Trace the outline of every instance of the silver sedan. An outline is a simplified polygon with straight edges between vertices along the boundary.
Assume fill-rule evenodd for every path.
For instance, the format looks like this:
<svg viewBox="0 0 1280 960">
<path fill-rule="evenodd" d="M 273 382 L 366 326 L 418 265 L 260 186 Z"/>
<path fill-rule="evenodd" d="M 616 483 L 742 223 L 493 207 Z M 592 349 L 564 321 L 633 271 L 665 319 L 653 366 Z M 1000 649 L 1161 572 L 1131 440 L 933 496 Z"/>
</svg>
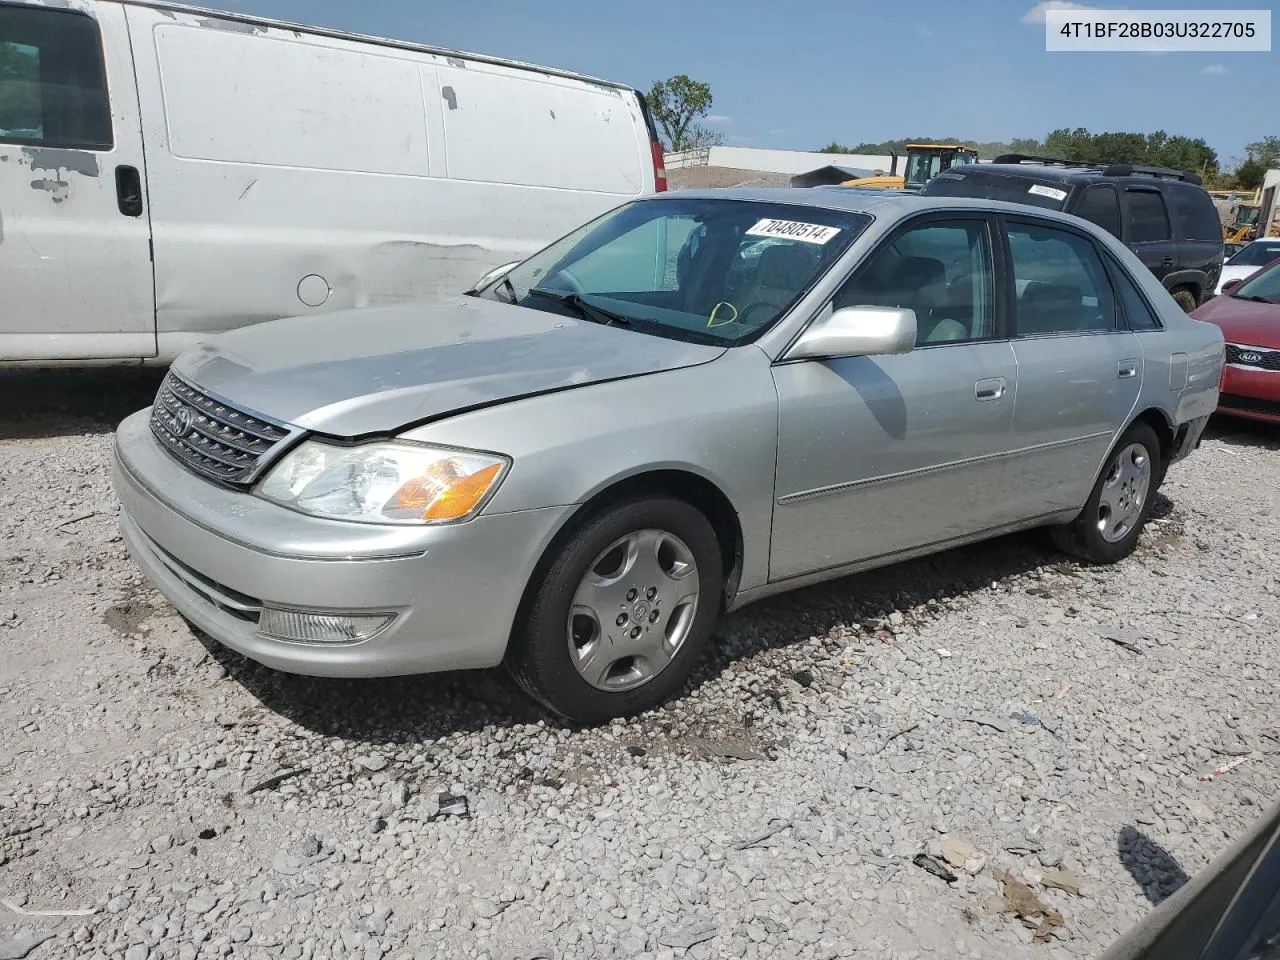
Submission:
<svg viewBox="0 0 1280 960">
<path fill-rule="evenodd" d="M 124 536 L 139 566 L 196 628 L 248 657 L 284 671 L 335 677 L 378 676 L 507 665 L 525 688 L 558 715 L 587 723 L 652 708 L 680 689 L 723 613 L 770 594 L 1015 530 L 1047 525 L 1062 549 L 1088 562 L 1113 563 L 1133 551 L 1166 468 L 1193 450 L 1216 403 L 1224 350 L 1219 328 L 1189 319 L 1128 249 L 1087 222 L 1063 214 L 993 202 L 821 188 L 664 194 L 624 205 L 453 299 L 288 319 L 238 330 L 182 355 L 152 405 L 119 427 L 114 474 Z"/>
</svg>

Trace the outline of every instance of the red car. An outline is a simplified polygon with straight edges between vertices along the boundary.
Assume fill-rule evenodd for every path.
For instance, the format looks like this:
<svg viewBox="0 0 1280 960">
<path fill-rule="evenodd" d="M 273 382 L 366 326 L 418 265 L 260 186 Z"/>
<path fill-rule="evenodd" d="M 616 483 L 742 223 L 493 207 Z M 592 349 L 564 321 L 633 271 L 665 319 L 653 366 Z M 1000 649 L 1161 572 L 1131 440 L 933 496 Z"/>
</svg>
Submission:
<svg viewBox="0 0 1280 960">
<path fill-rule="evenodd" d="M 1216 324 L 1223 330 L 1226 354 L 1218 410 L 1224 413 L 1264 421 L 1280 423 L 1280 259 L 1276 259 L 1247 278 L 1229 282 L 1222 288 L 1222 294 L 1204 303 L 1191 314 L 1196 319 Z"/>
</svg>

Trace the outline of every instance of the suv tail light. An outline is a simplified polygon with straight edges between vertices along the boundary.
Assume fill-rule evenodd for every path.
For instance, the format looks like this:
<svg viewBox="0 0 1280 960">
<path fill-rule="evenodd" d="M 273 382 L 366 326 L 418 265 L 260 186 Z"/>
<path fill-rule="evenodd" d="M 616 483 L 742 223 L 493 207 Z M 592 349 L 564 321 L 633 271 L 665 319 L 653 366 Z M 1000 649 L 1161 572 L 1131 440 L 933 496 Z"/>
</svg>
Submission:
<svg viewBox="0 0 1280 960">
<path fill-rule="evenodd" d="M 651 146 L 655 177 L 655 190 L 659 192 L 666 191 L 668 187 L 666 176 L 664 152 L 661 142 L 655 139 L 651 142 Z"/>
</svg>

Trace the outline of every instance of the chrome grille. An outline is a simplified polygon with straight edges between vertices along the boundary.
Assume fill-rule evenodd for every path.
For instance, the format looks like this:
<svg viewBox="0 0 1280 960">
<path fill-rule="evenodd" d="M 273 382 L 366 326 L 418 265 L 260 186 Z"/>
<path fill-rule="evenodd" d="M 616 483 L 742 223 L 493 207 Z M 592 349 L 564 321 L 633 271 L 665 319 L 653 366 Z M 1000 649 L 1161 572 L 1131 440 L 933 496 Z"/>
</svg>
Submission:
<svg viewBox="0 0 1280 960">
<path fill-rule="evenodd" d="M 223 483 L 241 485 L 251 482 L 265 463 L 264 457 L 292 434 L 287 427 L 236 408 L 191 386 L 170 371 L 163 382 L 152 409 L 151 430 L 162 446 L 195 473 Z"/>
<path fill-rule="evenodd" d="M 1280 372 L 1280 350 L 1227 343 L 1225 347 L 1225 362 L 1234 365 L 1251 367 L 1264 370 Z"/>
</svg>

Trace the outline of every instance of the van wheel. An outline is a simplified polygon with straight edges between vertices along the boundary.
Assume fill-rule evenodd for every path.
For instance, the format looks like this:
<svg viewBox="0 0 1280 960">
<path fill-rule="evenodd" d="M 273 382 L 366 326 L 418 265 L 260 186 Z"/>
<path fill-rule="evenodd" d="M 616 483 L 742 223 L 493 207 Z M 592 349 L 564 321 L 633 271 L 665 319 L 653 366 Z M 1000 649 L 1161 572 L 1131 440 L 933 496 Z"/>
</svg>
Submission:
<svg viewBox="0 0 1280 960">
<path fill-rule="evenodd" d="M 1190 288 L 1184 287 L 1177 287 L 1171 293 L 1173 298 L 1185 312 L 1189 313 L 1196 309 L 1198 305 L 1196 296 Z"/>
<path fill-rule="evenodd" d="M 648 710 L 664 702 L 684 684 L 691 670 L 704 651 L 718 619 L 723 588 L 723 559 L 715 531 L 705 516 L 686 502 L 666 497 L 646 497 L 619 502 L 587 522 L 559 548 L 512 639 L 505 663 L 524 689 L 556 714 L 572 722 L 595 723 Z"/>
<path fill-rule="evenodd" d="M 1123 435 L 1114 448 L 1081 514 L 1069 524 L 1052 528 L 1053 541 L 1062 551 L 1089 563 L 1110 564 L 1122 560 L 1134 551 L 1149 514 L 1151 501 L 1160 483 L 1161 458 L 1159 441 L 1151 427 L 1144 423 L 1136 423 Z"/>
</svg>

